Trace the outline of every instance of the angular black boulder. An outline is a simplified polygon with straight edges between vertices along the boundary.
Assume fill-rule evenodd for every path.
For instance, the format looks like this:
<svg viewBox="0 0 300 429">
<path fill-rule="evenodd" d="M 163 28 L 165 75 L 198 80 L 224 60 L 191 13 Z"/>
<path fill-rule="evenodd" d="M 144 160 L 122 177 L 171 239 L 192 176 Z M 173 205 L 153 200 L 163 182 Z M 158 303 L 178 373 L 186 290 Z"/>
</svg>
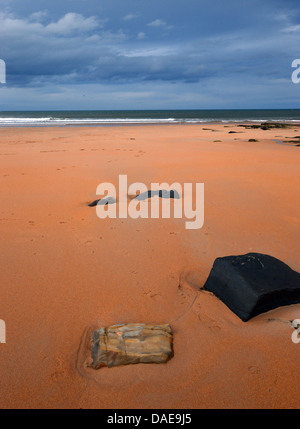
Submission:
<svg viewBox="0 0 300 429">
<path fill-rule="evenodd" d="M 212 292 L 219 298 L 238 316 L 244 321 L 246 321 L 259 314 L 281 306 L 300 303 L 300 273 L 294 271 L 287 265 L 281 261 L 271 256 L 258 253 L 249 253 L 245 255 L 221 257 L 216 259 L 204 287 L 208 291 Z"/>
</svg>

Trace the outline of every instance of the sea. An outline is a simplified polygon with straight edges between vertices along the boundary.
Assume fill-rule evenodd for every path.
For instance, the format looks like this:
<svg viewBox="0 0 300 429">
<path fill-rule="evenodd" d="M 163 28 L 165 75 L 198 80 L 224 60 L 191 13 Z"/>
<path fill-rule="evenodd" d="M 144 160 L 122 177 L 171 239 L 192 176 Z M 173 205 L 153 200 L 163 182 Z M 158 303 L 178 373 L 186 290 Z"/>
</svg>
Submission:
<svg viewBox="0 0 300 429">
<path fill-rule="evenodd" d="M 132 125 L 159 124 L 181 124 L 216 123 L 228 123 L 241 122 L 258 123 L 266 121 L 293 123 L 300 123 L 300 109 L 274 109 L 268 110 L 264 109 L 254 110 L 237 109 L 235 110 L 100 110 L 48 111 L 0 111 L 0 127 L 15 127 L 68 126 L 109 126 Z"/>
</svg>

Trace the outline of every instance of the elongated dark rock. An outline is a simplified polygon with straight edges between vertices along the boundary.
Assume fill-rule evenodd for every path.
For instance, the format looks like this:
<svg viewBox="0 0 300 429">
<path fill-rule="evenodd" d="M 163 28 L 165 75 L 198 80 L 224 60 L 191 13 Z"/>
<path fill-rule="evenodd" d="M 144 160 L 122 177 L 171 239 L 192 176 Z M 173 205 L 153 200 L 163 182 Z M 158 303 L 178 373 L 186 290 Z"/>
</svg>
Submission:
<svg viewBox="0 0 300 429">
<path fill-rule="evenodd" d="M 89 204 L 88 205 L 89 207 L 93 207 L 97 205 L 103 205 L 112 204 L 116 203 L 116 200 L 112 197 L 107 197 L 100 199 L 96 200 Z"/>
<path fill-rule="evenodd" d="M 179 193 L 175 190 L 148 190 L 148 191 L 141 193 L 134 197 L 134 199 L 143 200 L 156 196 L 158 196 L 161 198 L 174 199 L 178 199 L 180 198 Z"/>
<path fill-rule="evenodd" d="M 148 325 L 147 324 L 121 324 L 115 325 L 105 328 L 103 327 L 95 331 L 93 337 L 93 348 L 92 355 L 93 359 L 92 368 L 97 369 L 104 367 L 112 367 L 122 365 L 141 363 L 164 363 L 173 356 L 172 339 L 172 331 L 170 325 Z"/>
<path fill-rule="evenodd" d="M 292 270 L 289 266 L 277 259 L 271 256 L 257 253 L 249 253 L 245 255 L 217 258 L 214 263 L 208 278 L 203 288 L 212 292 L 218 297 L 236 314 L 244 321 L 246 321 L 259 314 L 281 306 L 300 303 L 300 273 Z"/>
</svg>

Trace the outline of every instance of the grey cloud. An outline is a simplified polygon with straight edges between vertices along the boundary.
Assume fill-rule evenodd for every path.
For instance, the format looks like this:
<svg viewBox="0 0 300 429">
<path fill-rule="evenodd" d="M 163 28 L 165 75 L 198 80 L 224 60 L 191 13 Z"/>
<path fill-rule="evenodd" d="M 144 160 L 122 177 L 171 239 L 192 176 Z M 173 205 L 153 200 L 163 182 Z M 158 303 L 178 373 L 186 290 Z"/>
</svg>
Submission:
<svg viewBox="0 0 300 429">
<path fill-rule="evenodd" d="M 44 11 L 38 11 L 33 13 L 29 15 L 29 21 L 33 21 L 40 22 L 44 21 L 47 17 L 48 15 L 48 11 L 46 10 L 42 10 Z"/>
<path fill-rule="evenodd" d="M 56 22 L 53 22 L 44 27 L 44 30 L 51 33 L 67 35 L 76 31 L 84 32 L 88 32 L 97 28 L 101 25 L 102 27 L 104 23 L 100 24 L 97 18 L 93 16 L 91 17 L 85 18 L 81 15 L 76 13 L 68 13 Z"/>
<path fill-rule="evenodd" d="M 7 77 L 10 85 L 25 86 L 42 86 L 46 84 L 67 83 L 71 84 L 87 82 L 93 83 L 110 82 L 115 83 L 156 81 L 193 83 L 219 77 L 241 75 L 246 81 L 256 76 L 261 81 L 273 76 L 279 79 L 287 77 L 292 56 L 295 48 L 300 42 L 300 36 L 297 31 L 283 33 L 279 30 L 285 28 L 288 22 L 286 15 L 278 21 L 279 28 L 262 37 L 251 29 L 214 36 L 193 37 L 187 42 L 175 41 L 171 39 L 154 41 L 148 33 L 146 39 L 144 31 L 136 32 L 133 36 L 120 30 L 113 32 L 106 28 L 107 19 L 75 13 L 67 13 L 55 21 L 45 23 L 42 19 L 47 15 L 36 14 L 36 22 L 31 18 L 17 18 L 10 14 L 1 13 L 0 18 L 0 35 L 2 42 L 1 57 L 7 62 Z M 147 25 L 153 28 L 163 28 L 168 25 L 165 20 L 157 19 Z"/>
<path fill-rule="evenodd" d="M 131 20 L 139 17 L 139 14 L 135 13 L 136 14 L 130 13 L 132 14 L 128 14 L 123 17 L 124 22 L 125 21 L 129 21 Z"/>
<path fill-rule="evenodd" d="M 148 23 L 148 26 L 153 27 L 162 27 L 166 26 L 166 22 L 160 19 L 155 19 L 157 20 L 151 21 L 152 22 Z"/>
</svg>

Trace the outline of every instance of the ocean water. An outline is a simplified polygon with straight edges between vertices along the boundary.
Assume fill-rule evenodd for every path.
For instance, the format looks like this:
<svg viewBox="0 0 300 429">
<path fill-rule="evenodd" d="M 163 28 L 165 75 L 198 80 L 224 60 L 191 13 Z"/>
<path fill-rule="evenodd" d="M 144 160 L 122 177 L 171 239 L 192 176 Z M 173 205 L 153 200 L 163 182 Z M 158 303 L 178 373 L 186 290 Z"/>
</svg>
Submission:
<svg viewBox="0 0 300 429">
<path fill-rule="evenodd" d="M 33 126 L 78 126 L 82 125 L 99 126 L 112 126 L 136 124 L 148 124 L 205 123 L 210 123 L 251 122 L 274 121 L 283 122 L 300 123 L 300 109 L 275 109 L 273 110 L 124 110 L 104 111 L 105 110 L 94 111 L 0 111 L 0 127 Z"/>
</svg>

